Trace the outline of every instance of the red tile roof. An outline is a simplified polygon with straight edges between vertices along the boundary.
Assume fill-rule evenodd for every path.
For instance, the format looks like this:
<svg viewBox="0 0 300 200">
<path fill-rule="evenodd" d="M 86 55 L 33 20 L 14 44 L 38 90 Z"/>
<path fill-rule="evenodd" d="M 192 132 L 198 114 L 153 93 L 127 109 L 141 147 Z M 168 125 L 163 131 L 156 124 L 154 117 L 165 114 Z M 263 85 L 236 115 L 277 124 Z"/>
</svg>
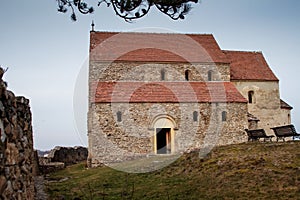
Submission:
<svg viewBox="0 0 300 200">
<path fill-rule="evenodd" d="M 121 102 L 142 103 L 140 102 L 155 103 L 167 103 L 190 102 L 234 102 L 247 103 L 247 101 L 238 91 L 232 83 L 228 82 L 100 82 L 93 85 L 95 95 L 91 102 L 100 103 Z"/>
<path fill-rule="evenodd" d="M 275 81 L 279 81 L 268 65 L 262 53 L 258 52 L 230 51 L 222 51 L 212 34 L 187 34 L 153 33 L 136 33 L 100 32 L 90 31 L 90 60 L 99 61 L 106 61 L 110 62 L 120 61 L 124 62 L 128 61 L 133 62 L 187 62 L 194 63 L 200 62 L 230 63 L 231 73 L 231 80 L 252 80 Z"/>
<path fill-rule="evenodd" d="M 128 33 L 106 32 L 96 32 L 92 31 L 90 34 L 90 59 L 100 61 L 112 61 L 157 62 L 206 62 L 225 63 L 229 63 L 229 61 L 218 45 L 212 34 L 177 34 L 155 33 Z"/>
<path fill-rule="evenodd" d="M 231 80 L 253 80 L 274 81 L 278 81 L 277 77 L 274 74 L 268 65 L 262 53 L 260 52 L 254 52 L 234 51 L 223 51 L 228 57 L 230 60 L 230 66 Z"/>
</svg>

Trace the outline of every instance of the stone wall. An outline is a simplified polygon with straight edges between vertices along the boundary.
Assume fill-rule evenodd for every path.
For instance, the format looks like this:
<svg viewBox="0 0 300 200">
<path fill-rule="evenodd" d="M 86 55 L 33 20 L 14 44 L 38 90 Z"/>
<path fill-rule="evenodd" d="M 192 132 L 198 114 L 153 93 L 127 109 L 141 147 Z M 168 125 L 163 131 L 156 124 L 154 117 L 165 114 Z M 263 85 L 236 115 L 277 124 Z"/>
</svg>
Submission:
<svg viewBox="0 0 300 200">
<path fill-rule="evenodd" d="M 188 78 L 189 81 L 230 81 L 230 66 L 225 64 L 203 63 L 154 63 L 132 62 L 114 62 L 110 63 L 93 61 L 91 59 L 89 69 L 89 98 L 90 100 L 88 118 L 89 158 L 89 166 L 97 166 L 106 162 L 118 162 L 140 156 L 147 156 L 156 153 L 156 129 L 162 126 L 170 128 L 171 132 L 171 153 L 183 152 L 190 149 L 202 147 L 206 145 L 222 145 L 236 143 L 246 141 L 247 138 L 243 130 L 247 127 L 247 105 L 243 103 L 147 103 L 115 103 L 111 104 L 107 103 L 95 104 L 90 101 L 93 99 L 94 92 L 93 83 L 101 81 L 178 81 L 178 84 Z M 226 112 L 226 120 L 222 122 L 222 112 Z M 194 120 L 193 112 L 197 112 L 197 120 Z M 122 120 L 118 120 L 117 113 L 120 112 Z"/>
<path fill-rule="evenodd" d="M 34 182 L 33 178 L 34 152 L 33 147 L 32 126 L 31 124 L 32 120 L 29 104 L 29 100 L 23 97 L 17 97 L 10 91 L 6 89 L 6 83 L 1 79 L 5 71 L 0 67 L 0 134 L 1 138 L 0 143 L 0 199 L 26 199 L 30 200 L 34 199 Z"/>
<path fill-rule="evenodd" d="M 86 161 L 88 156 L 88 151 L 86 147 L 77 146 L 73 147 L 62 147 L 58 146 L 51 150 L 47 156 L 43 156 L 39 157 L 39 169 L 41 173 L 42 174 L 46 174 L 60 170 L 66 167 L 66 166 L 76 164 L 80 162 Z"/>
<path fill-rule="evenodd" d="M 163 103 L 156 104 L 152 103 L 132 103 L 126 104 L 118 103 L 108 104 L 104 103 L 102 104 L 93 104 L 90 109 L 89 116 L 89 165 L 93 167 L 102 163 L 119 162 L 137 156 L 145 156 L 155 154 L 156 128 L 171 128 L 173 144 L 172 153 L 180 153 L 195 148 L 201 148 L 205 146 L 223 145 L 244 142 L 247 140 L 244 130 L 247 126 L 247 105 L 244 103 Z M 121 121 L 117 120 L 117 112 L 121 112 Z M 222 112 L 226 112 L 226 119 L 222 119 Z M 198 117 L 195 121 L 193 113 L 197 112 Z M 159 124 L 159 119 L 164 119 L 163 124 Z M 172 122 L 169 126 L 167 121 Z"/>
<path fill-rule="evenodd" d="M 130 62 L 116 62 L 110 63 L 90 61 L 89 76 L 89 82 L 100 81 L 116 81 L 120 80 L 139 81 L 162 81 L 162 75 L 161 77 L 162 70 L 164 70 L 165 76 L 165 81 L 185 81 L 185 71 L 189 69 L 189 81 L 208 81 L 208 71 L 212 71 L 212 81 L 230 81 L 230 69 L 229 65 L 225 65 L 210 63 L 212 64 L 182 63 L 152 63 Z"/>
<path fill-rule="evenodd" d="M 58 146 L 53 149 L 50 152 L 48 156 L 49 161 L 52 162 L 61 162 L 65 164 L 65 166 L 66 166 L 78 163 L 87 160 L 88 152 L 87 148 L 79 146 L 73 147 L 62 147 Z"/>
<path fill-rule="evenodd" d="M 279 89 L 279 85 L 278 81 L 236 81 L 232 83 L 234 83 L 236 87 L 245 98 L 248 99 L 248 92 L 252 90 L 254 94 L 253 97 L 253 102 L 248 104 L 248 112 L 250 113 L 259 119 L 258 126 L 257 128 L 263 128 L 269 134 L 274 134 L 270 128 L 273 127 L 289 124 L 290 122 L 290 110 L 285 109 L 281 109 Z"/>
</svg>

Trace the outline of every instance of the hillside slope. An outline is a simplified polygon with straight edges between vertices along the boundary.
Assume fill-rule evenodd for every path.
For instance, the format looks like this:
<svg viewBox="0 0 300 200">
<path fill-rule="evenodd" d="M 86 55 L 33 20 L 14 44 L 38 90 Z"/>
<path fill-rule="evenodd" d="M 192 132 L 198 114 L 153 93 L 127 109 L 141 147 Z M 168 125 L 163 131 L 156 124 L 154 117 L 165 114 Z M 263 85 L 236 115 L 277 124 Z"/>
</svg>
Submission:
<svg viewBox="0 0 300 200">
<path fill-rule="evenodd" d="M 66 199 L 109 199 L 160 199 L 180 200 L 207 199 L 300 199 L 300 141 L 295 142 L 279 143 L 250 143 L 226 146 L 216 148 L 208 155 L 204 158 L 199 158 L 199 152 L 195 151 L 184 155 L 171 165 L 160 170 L 149 173 L 141 174 L 130 174 L 118 171 L 105 167 L 90 169 L 86 169 L 84 164 L 71 166 L 62 171 L 50 175 L 47 187 L 51 199 L 58 199 L 62 197 Z"/>
</svg>

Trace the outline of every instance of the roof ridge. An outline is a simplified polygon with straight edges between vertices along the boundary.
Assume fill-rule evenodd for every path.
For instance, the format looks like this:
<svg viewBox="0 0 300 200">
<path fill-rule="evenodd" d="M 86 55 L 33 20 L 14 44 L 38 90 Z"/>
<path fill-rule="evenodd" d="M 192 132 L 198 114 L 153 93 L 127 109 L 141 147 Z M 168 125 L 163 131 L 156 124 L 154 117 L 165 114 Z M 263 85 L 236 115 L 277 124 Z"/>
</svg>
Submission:
<svg viewBox="0 0 300 200">
<path fill-rule="evenodd" d="M 228 83 L 232 83 L 229 81 L 188 81 L 184 80 L 174 81 L 148 81 L 132 80 L 106 80 L 104 81 L 97 81 L 100 82 L 109 82 L 107 83 L 112 82 L 135 82 L 150 83 L 157 83 L 155 82 L 160 83 L 158 82 L 165 83 L 179 82 L 194 83 L 225 83 L 223 82 Z"/>
<path fill-rule="evenodd" d="M 246 51 L 242 50 L 222 50 L 224 53 L 229 52 L 234 52 L 247 53 L 258 53 L 263 54 L 263 52 L 261 51 L 250 51 L 244 50 Z"/>
<path fill-rule="evenodd" d="M 89 32 L 94 33 L 115 34 L 129 33 L 132 34 L 156 34 L 160 35 L 158 34 L 165 35 L 195 35 L 195 36 L 199 35 L 203 36 L 201 35 L 209 35 L 213 36 L 213 34 L 211 33 L 189 33 L 173 32 L 150 32 L 134 31 L 91 31 Z"/>
</svg>

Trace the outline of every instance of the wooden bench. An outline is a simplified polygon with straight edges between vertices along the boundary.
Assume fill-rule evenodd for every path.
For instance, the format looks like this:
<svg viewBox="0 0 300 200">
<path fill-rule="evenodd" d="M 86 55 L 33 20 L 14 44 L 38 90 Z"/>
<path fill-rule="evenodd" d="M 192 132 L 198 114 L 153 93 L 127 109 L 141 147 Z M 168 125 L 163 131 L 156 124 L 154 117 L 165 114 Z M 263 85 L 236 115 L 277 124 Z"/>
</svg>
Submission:
<svg viewBox="0 0 300 200">
<path fill-rule="evenodd" d="M 263 129 L 257 129 L 251 130 L 245 129 L 245 130 L 247 133 L 248 137 L 248 141 L 259 141 L 260 138 L 263 138 L 265 142 L 267 140 L 272 141 L 272 138 L 275 136 L 271 135 L 271 136 L 266 135 L 265 130 Z"/>
<path fill-rule="evenodd" d="M 282 126 L 271 128 L 274 132 L 277 138 L 277 140 L 278 142 L 281 138 L 284 142 L 285 141 L 285 137 L 293 137 L 293 141 L 295 138 L 296 137 L 300 137 L 300 134 L 296 132 L 295 127 L 292 125 L 284 125 L 286 126 Z"/>
</svg>

